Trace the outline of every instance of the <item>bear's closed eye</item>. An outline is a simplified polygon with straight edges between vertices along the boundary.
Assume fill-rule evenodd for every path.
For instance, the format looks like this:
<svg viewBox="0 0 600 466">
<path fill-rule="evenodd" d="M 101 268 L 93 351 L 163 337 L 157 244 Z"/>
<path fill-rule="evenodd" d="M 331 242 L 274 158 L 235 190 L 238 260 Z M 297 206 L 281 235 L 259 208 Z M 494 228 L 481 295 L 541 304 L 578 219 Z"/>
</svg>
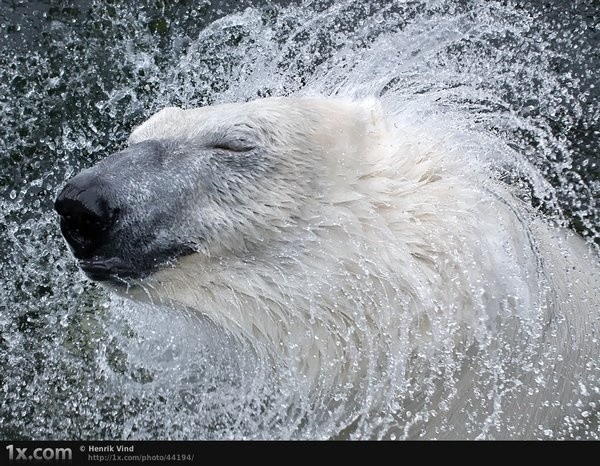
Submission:
<svg viewBox="0 0 600 466">
<path fill-rule="evenodd" d="M 250 144 L 246 141 L 242 141 L 238 140 L 239 141 L 222 141 L 212 145 L 211 148 L 231 152 L 248 152 L 256 148 Z"/>
</svg>

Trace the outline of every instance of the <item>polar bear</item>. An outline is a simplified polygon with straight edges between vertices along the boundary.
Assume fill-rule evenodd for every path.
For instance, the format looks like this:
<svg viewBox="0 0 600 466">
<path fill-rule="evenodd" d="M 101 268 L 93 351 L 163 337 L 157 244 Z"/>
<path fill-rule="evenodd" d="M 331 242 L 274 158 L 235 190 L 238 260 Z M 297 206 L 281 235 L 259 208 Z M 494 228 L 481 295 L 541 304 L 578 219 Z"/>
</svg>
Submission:
<svg viewBox="0 0 600 466">
<path fill-rule="evenodd" d="M 132 132 L 126 148 L 70 179 L 55 202 L 63 235 L 87 276 L 133 299 L 148 300 L 193 311 L 240 339 L 251 341 L 302 378 L 323 410 L 345 413 L 337 436 L 361 435 L 361 425 L 381 423 L 370 435 L 391 438 L 524 438 L 599 436 L 593 408 L 600 399 L 597 334 L 599 314 L 598 259 L 576 235 L 549 225 L 505 186 L 489 161 L 469 159 L 444 147 L 437 136 L 395 128 L 377 100 L 354 101 L 329 98 L 273 98 L 190 109 L 164 108 Z"/>
</svg>

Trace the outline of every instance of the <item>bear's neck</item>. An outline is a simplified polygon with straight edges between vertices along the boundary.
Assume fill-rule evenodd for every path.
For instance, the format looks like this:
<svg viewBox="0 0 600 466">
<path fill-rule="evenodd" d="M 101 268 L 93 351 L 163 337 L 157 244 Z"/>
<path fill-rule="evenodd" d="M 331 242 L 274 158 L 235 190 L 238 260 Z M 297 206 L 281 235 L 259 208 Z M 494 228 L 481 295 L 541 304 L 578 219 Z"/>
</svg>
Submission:
<svg viewBox="0 0 600 466">
<path fill-rule="evenodd" d="M 391 354 L 407 359 L 412 351 L 427 354 L 437 346 L 453 346 L 467 338 L 461 328 L 466 321 L 472 328 L 480 325 L 484 336 L 502 309 L 503 298 L 485 292 L 484 286 L 502 296 L 519 295 L 520 302 L 507 304 L 517 313 L 536 308 L 536 284 L 527 283 L 527 277 L 535 274 L 535 261 L 526 238 L 518 237 L 518 226 L 504 234 L 498 231 L 497 220 L 504 218 L 510 229 L 515 221 L 501 202 L 481 201 L 481 191 L 470 188 L 467 180 L 456 175 L 461 171 L 436 159 L 436 153 L 417 153 L 409 158 L 383 150 L 362 163 L 360 170 L 332 183 L 328 193 L 312 200 L 293 228 L 270 240 L 258 243 L 245 255 L 226 254 L 211 257 L 195 255 L 180 258 L 175 267 L 156 274 L 143 283 L 138 298 L 180 305 L 193 309 L 232 334 L 266 346 L 274 355 L 299 368 L 310 379 L 327 377 L 331 383 L 340 374 L 362 376 L 367 368 L 388 364 L 380 359 Z M 522 264 L 533 264 L 533 270 L 510 261 L 505 248 L 513 248 L 514 257 L 530 256 Z M 508 270 L 509 278 L 498 275 Z"/>
</svg>

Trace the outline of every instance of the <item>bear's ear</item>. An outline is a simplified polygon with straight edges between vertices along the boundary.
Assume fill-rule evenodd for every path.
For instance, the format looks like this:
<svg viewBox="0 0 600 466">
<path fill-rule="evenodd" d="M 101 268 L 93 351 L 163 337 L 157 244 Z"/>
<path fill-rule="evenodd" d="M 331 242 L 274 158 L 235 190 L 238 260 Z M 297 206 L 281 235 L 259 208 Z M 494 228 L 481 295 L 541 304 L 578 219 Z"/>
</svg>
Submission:
<svg viewBox="0 0 600 466">
<path fill-rule="evenodd" d="M 155 139 L 168 139 L 176 137 L 181 130 L 181 125 L 183 118 L 184 110 L 177 107 L 166 107 L 153 115 L 143 123 L 134 129 L 128 139 L 128 145 L 132 145 L 146 140 Z"/>
</svg>

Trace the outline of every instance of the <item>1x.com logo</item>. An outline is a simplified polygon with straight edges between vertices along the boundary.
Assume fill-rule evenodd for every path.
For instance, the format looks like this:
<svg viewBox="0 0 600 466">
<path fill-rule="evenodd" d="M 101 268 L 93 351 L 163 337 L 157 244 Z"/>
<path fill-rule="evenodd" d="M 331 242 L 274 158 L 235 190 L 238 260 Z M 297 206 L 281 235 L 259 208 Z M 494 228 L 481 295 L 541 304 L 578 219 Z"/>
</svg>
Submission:
<svg viewBox="0 0 600 466">
<path fill-rule="evenodd" d="M 54 461 L 59 460 L 68 461 L 72 461 L 72 452 L 71 448 L 37 448 L 30 450 L 26 447 L 20 448 L 11 444 L 6 446 L 9 461 L 29 461 L 33 460 L 42 461 L 44 460 L 49 461 Z"/>
</svg>

